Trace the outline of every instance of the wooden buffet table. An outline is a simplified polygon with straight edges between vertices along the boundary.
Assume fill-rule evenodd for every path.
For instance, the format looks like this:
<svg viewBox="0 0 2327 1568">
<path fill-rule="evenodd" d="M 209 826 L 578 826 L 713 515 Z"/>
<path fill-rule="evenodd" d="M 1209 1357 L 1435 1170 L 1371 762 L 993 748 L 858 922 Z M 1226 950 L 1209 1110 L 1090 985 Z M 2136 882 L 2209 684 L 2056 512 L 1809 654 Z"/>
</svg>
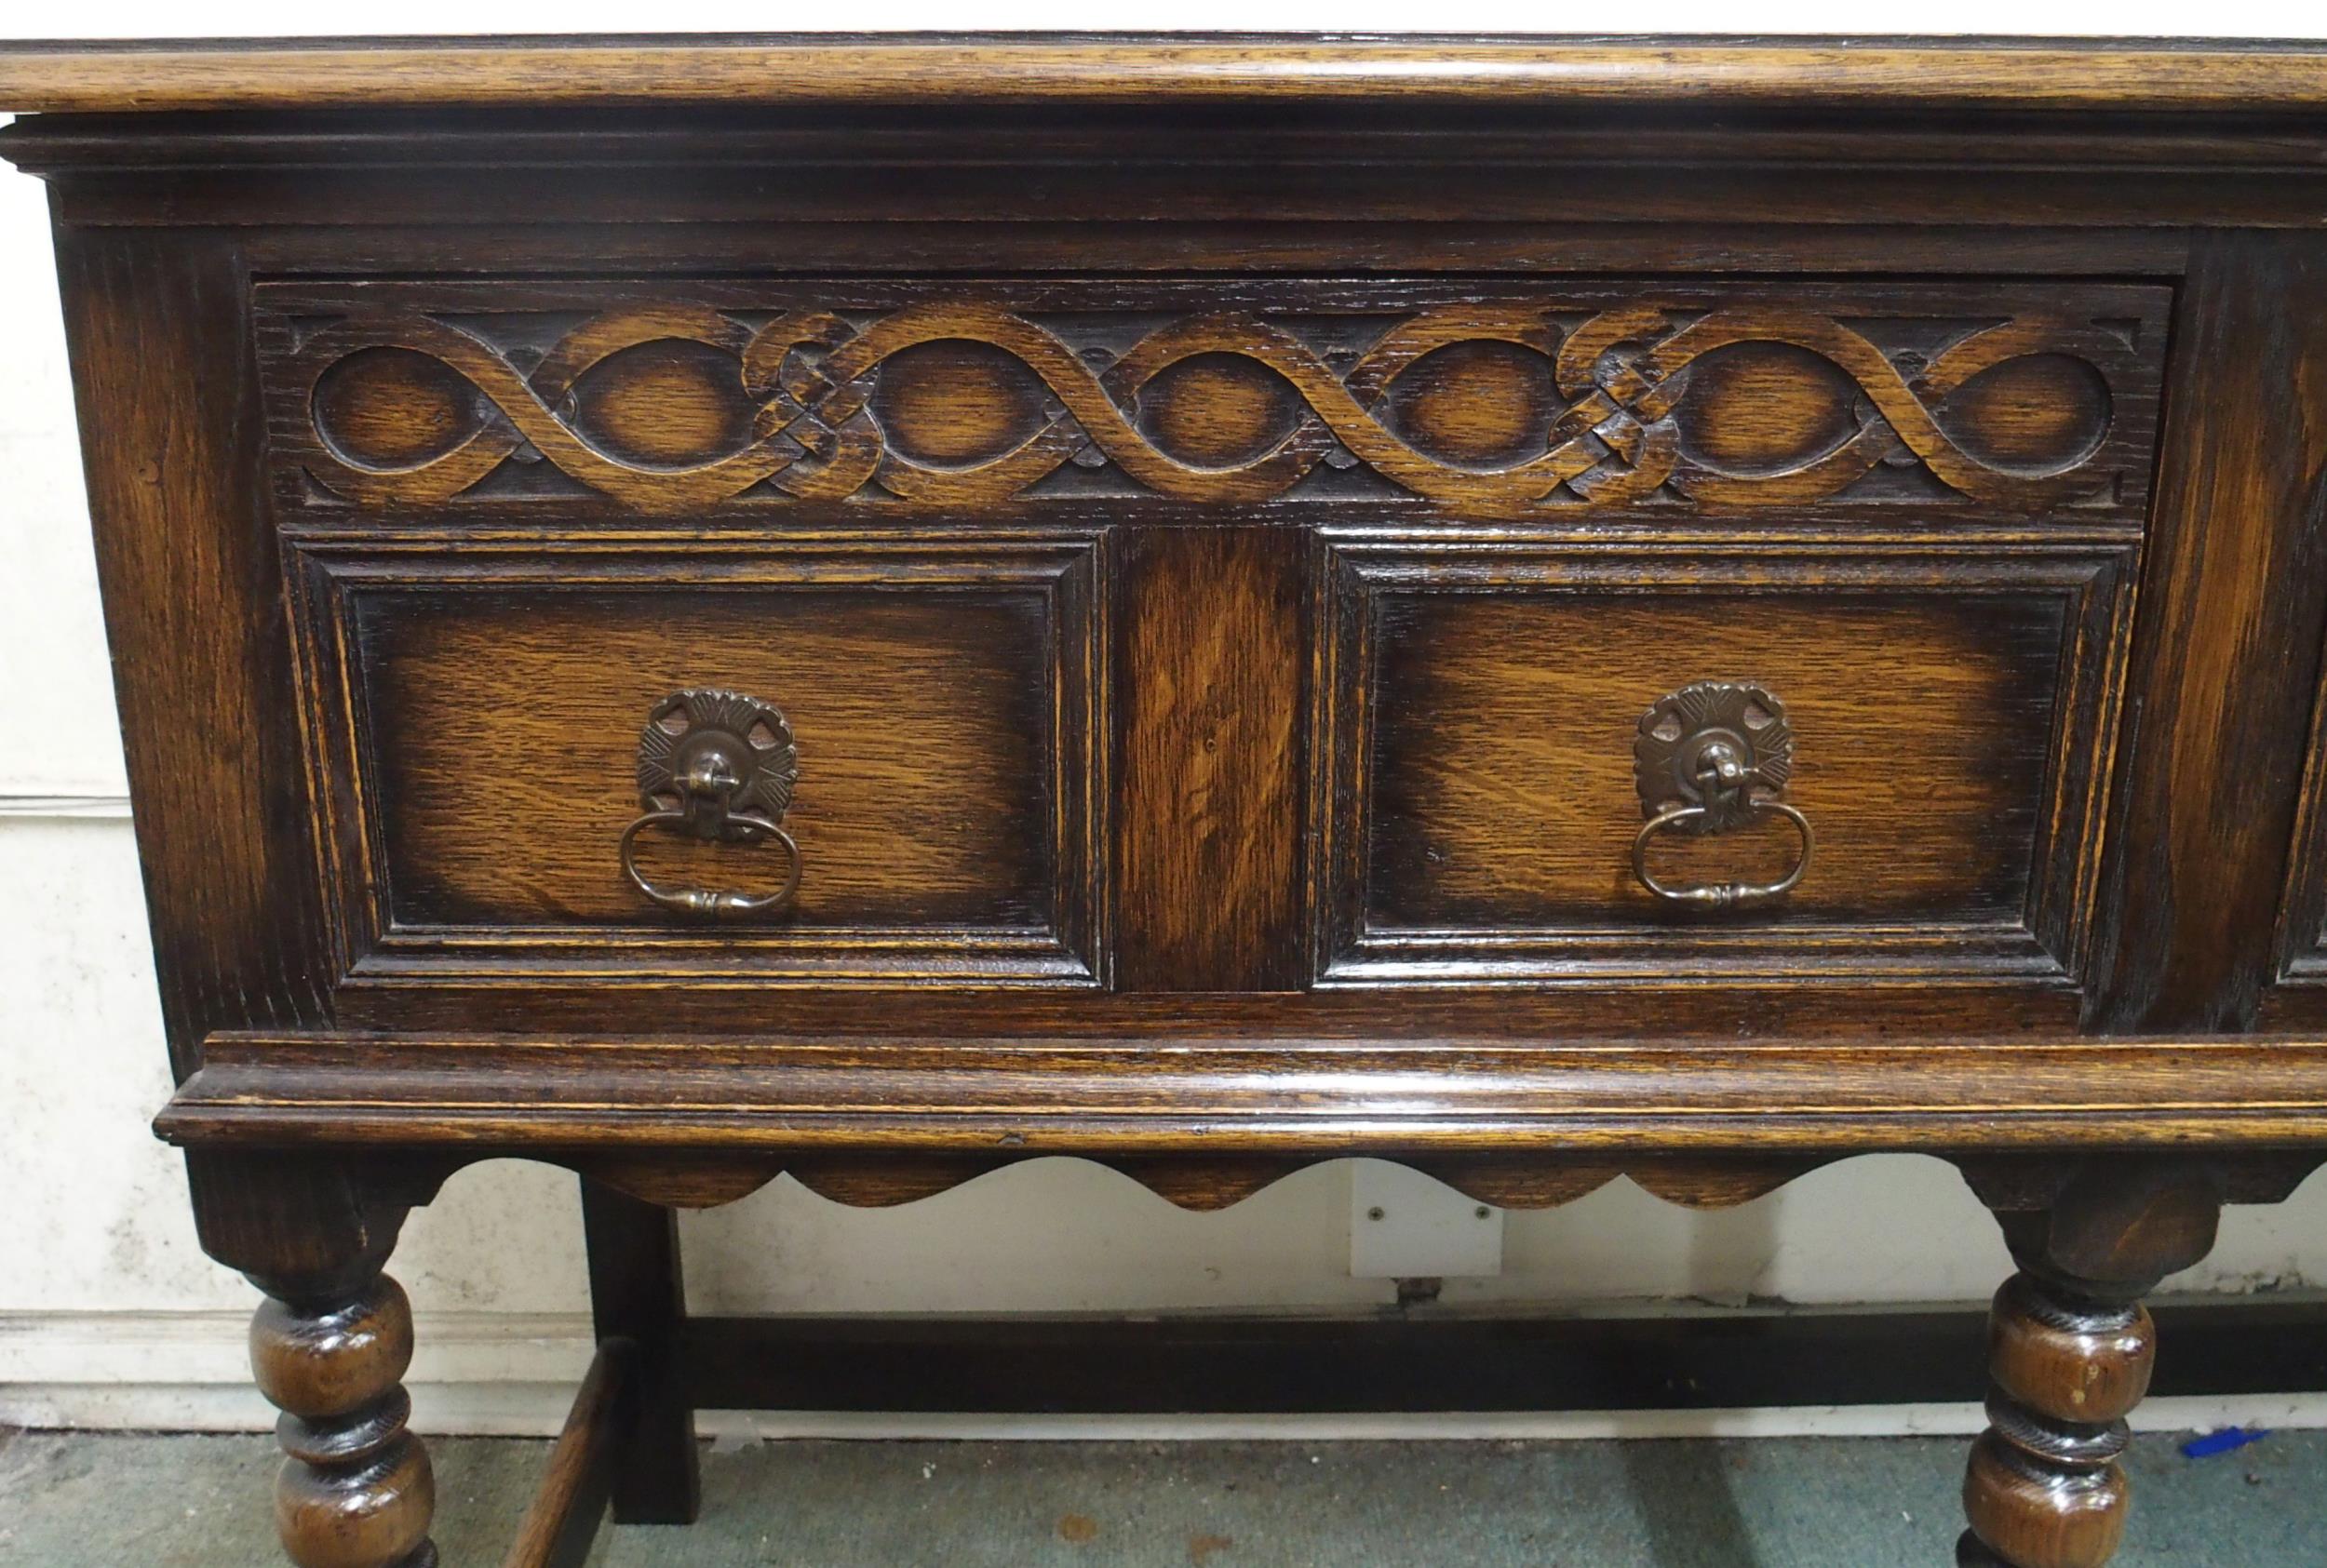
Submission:
<svg viewBox="0 0 2327 1568">
<path fill-rule="evenodd" d="M 732 1200 L 784 1173 L 844 1201 L 897 1202 L 1036 1155 L 1104 1159 L 1185 1205 L 1228 1204 L 1303 1162 L 1356 1154 L 1405 1160 L 1492 1204 L 1557 1204 L 1625 1173 L 1677 1202 L 1735 1203 L 1849 1154 L 1913 1149 L 1950 1158 L 2000 1219 L 2021 1269 L 1996 1300 L 1990 1431 L 1972 1449 L 1961 1565 L 2096 1568 L 2125 1527 L 2121 1448 L 2154 1354 L 2143 1293 L 2205 1254 L 2222 1204 L 2282 1198 L 2327 1150 L 2327 767 L 2318 720 L 2327 591 L 2327 56 L 2300 47 L 897 37 L 0 47 L 6 155 L 49 181 L 97 542 L 177 1092 L 157 1124 L 185 1152 L 204 1246 L 262 1288 L 253 1362 L 283 1417 L 282 1537 L 305 1568 L 430 1564 L 428 1461 L 405 1424 L 410 1313 L 383 1266 L 405 1213 L 465 1162 L 520 1154 L 582 1172 L 604 1349 L 511 1564 L 578 1563 L 610 1491 L 618 1519 L 691 1518 L 695 1461 L 671 1207 Z"/>
</svg>

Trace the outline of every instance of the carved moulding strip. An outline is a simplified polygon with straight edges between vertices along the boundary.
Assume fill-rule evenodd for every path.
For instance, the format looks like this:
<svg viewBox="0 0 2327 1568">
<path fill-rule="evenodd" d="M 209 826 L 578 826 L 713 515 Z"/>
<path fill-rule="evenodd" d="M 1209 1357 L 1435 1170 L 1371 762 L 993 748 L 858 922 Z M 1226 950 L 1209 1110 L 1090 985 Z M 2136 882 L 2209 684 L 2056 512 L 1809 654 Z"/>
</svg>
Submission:
<svg viewBox="0 0 2327 1568">
<path fill-rule="evenodd" d="M 275 284 L 260 288 L 261 351 L 280 491 L 289 505 L 403 510 L 558 499 L 657 516 L 723 506 L 853 502 L 963 507 L 1104 493 L 1215 504 L 1367 496 L 1513 519 L 1640 506 L 1721 511 L 1841 503 L 2137 516 L 2144 503 L 2163 345 L 2164 289 L 2095 285 L 1633 287 L 1513 289 L 1504 285 L 775 284 L 759 287 L 349 284 L 337 292 Z"/>
<path fill-rule="evenodd" d="M 593 1173 L 669 1202 L 726 1202 L 790 1169 L 848 1202 L 904 1202 L 1020 1159 L 1063 1155 L 1098 1159 L 1194 1206 L 1231 1201 L 1306 1163 L 1357 1154 L 1403 1161 L 1493 1202 L 1542 1205 L 1578 1198 L 1622 1172 L 1679 1202 L 1741 1201 L 1824 1160 L 1917 1146 L 2017 1169 L 2044 1156 L 2178 1148 L 2200 1139 L 2226 1160 L 2263 1161 L 2278 1175 L 2245 1201 L 2282 1196 L 2327 1146 L 2327 1045 L 2308 1038 L 2058 1039 L 1918 1039 L 1871 1045 L 1800 1039 L 1749 1045 L 1361 1045 L 1313 1040 L 1026 1042 L 993 1040 L 478 1038 L 220 1033 L 156 1124 L 169 1141 L 199 1147 L 330 1148 L 353 1159 L 523 1156 L 589 1162 Z"/>
</svg>

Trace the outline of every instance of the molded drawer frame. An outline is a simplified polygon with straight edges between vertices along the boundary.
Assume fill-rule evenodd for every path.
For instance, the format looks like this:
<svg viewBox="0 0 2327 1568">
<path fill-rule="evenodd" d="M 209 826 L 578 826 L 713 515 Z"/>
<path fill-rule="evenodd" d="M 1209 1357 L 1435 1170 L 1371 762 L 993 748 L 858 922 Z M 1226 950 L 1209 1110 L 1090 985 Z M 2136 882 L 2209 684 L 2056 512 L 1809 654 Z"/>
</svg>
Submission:
<svg viewBox="0 0 2327 1568">
<path fill-rule="evenodd" d="M 1445 539 L 1321 539 L 1317 574 L 1321 635 L 1313 722 L 1312 818 L 1313 971 L 1317 985 L 1826 981 L 1871 983 L 1956 978 L 2076 985 L 2089 947 L 2132 615 L 2137 540 L 2112 545 L 1956 548 L 1835 544 L 1777 551 L 1705 547 L 1679 553 L 1577 540 Z M 1385 595 L 1799 595 L 1930 594 L 1933 597 L 2057 595 L 2064 600 L 2064 637 L 2024 918 L 2011 921 L 1757 922 L 1753 910 L 1625 928 L 1585 925 L 1383 930 L 1369 920 L 1377 615 Z M 1568 717 L 1568 723 L 1602 723 L 1575 744 L 1608 746 L 1628 766 L 1635 711 Z M 1689 650 L 1673 649 L 1675 688 L 1695 678 L 1751 678 L 1754 671 L 1699 668 Z M 1611 844 L 1611 865 L 1629 846 Z"/>
<path fill-rule="evenodd" d="M 1103 717 L 1108 656 L 1101 542 L 792 542 L 744 539 L 612 545 L 553 540 L 439 542 L 374 537 L 287 539 L 287 566 L 319 878 L 343 984 L 521 985 L 545 980 L 679 983 L 700 986 L 814 985 L 1104 986 L 1109 970 L 1109 754 Z M 641 898 L 635 926 L 430 925 L 398 921 L 392 903 L 376 766 L 353 634 L 353 597 L 397 592 L 619 590 L 650 594 L 655 589 L 832 587 L 917 594 L 1020 589 L 1042 602 L 1048 777 L 1043 783 L 1054 918 L 1047 927 L 912 925 L 796 929 L 777 919 L 684 926 L 662 918 Z M 608 878 L 621 878 L 611 837 L 605 847 Z"/>
</svg>

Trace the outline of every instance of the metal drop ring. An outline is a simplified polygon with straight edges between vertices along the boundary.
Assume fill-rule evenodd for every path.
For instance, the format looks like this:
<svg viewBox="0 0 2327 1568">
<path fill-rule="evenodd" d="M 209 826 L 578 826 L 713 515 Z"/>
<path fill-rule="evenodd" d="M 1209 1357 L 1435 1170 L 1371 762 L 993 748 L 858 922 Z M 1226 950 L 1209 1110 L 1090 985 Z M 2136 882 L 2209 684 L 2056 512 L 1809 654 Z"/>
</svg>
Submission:
<svg viewBox="0 0 2327 1568">
<path fill-rule="evenodd" d="M 783 885 L 773 892 L 757 895 L 693 887 L 671 889 L 659 887 L 648 879 L 635 864 L 634 843 L 640 830 L 653 824 L 683 831 L 691 820 L 687 812 L 677 810 L 658 810 L 642 814 L 627 826 L 619 840 L 619 858 L 624 872 L 641 893 L 664 907 L 683 914 L 718 919 L 742 918 L 782 910 L 792 902 L 801 881 L 801 854 L 796 842 L 783 827 L 758 817 L 736 812 L 725 818 L 724 824 L 742 842 L 769 839 L 783 849 L 789 863 Z"/>
<path fill-rule="evenodd" d="M 1750 803 L 1749 815 L 1780 815 L 1793 824 L 1801 838 L 1801 853 L 1791 870 L 1778 881 L 1754 884 L 1722 882 L 1678 889 L 1660 883 L 1647 868 L 1647 852 L 1651 840 L 1660 831 L 1702 820 L 1709 814 L 1706 807 L 1694 805 L 1669 808 L 1646 822 L 1634 841 L 1632 863 L 1636 878 L 1652 895 L 1670 903 L 1703 908 L 1727 909 L 1757 905 L 1782 897 L 1798 883 L 1810 864 L 1814 851 L 1814 831 L 1803 812 L 1782 801 L 1756 799 Z"/>
</svg>

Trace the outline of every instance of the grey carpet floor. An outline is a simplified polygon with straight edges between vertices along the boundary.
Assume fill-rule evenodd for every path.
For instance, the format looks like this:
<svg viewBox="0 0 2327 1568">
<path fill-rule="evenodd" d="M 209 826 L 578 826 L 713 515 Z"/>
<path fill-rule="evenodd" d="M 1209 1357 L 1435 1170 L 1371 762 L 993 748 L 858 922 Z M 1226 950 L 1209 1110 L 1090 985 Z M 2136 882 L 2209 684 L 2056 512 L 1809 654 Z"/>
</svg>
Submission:
<svg viewBox="0 0 2327 1568">
<path fill-rule="evenodd" d="M 1298 1443 L 766 1442 L 706 1453 L 704 1519 L 691 1529 L 618 1528 L 602 1534 L 591 1568 L 1946 1568 L 1952 1561 L 1963 1445 L 1952 1440 L 1765 1440 L 1753 1441 Z M 264 1498 L 273 1446 L 266 1438 L 28 1433 L 0 1434 L 0 1566 L 23 1568 L 271 1568 L 277 1562 Z M 2188 1461 L 2165 1439 L 2144 1440 L 2131 1461 L 2138 1503 L 2121 1568 L 2320 1568 L 2327 1563 L 2327 1434 L 2280 1434 L 2228 1456 Z M 446 1568 L 493 1568 L 540 1472 L 545 1443 L 475 1439 L 432 1441 L 440 1491 L 437 1534 Z"/>
</svg>

